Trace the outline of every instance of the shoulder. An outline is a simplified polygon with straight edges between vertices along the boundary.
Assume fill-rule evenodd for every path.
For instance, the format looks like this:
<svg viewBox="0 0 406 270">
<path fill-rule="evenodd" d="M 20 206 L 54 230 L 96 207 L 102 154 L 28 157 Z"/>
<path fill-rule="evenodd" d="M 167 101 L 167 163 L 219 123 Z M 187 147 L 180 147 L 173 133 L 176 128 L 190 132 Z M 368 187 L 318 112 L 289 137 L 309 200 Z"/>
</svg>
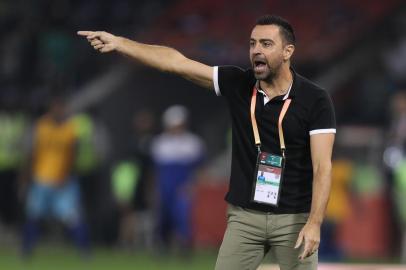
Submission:
<svg viewBox="0 0 406 270">
<path fill-rule="evenodd" d="M 38 118 L 36 122 L 35 123 L 35 128 L 38 129 L 43 129 L 43 128 L 51 125 L 52 121 L 50 116 L 46 114 L 47 115 L 44 115 Z"/>
<path fill-rule="evenodd" d="M 314 104 L 316 102 L 321 99 L 326 100 L 331 100 L 331 98 L 328 92 L 323 88 L 321 86 L 299 74 L 296 74 L 296 78 L 298 82 L 298 88 L 296 92 L 300 100 L 304 100 L 305 101 L 310 105 Z"/>
<path fill-rule="evenodd" d="M 219 71 L 219 72 L 233 74 L 239 75 L 243 75 L 247 73 L 252 72 L 252 69 L 245 69 L 241 67 L 234 65 L 218 65 L 220 66 L 215 66 L 213 67 Z"/>
<path fill-rule="evenodd" d="M 79 134 L 79 129 L 77 123 L 75 121 L 74 117 L 70 117 L 65 120 L 64 126 L 66 130 L 66 132 L 68 132 L 74 135 L 74 136 L 78 136 Z"/>
<path fill-rule="evenodd" d="M 303 90 L 299 92 L 307 91 L 305 92 L 315 94 L 320 94 L 324 92 L 326 92 L 326 90 L 324 89 L 319 85 L 307 78 L 299 74 L 296 74 L 296 77 L 299 83 L 301 90 Z"/>
<path fill-rule="evenodd" d="M 219 77 L 231 78 L 233 79 L 244 80 L 255 79 L 254 76 L 252 69 L 244 69 L 238 66 L 230 65 L 225 65 L 223 66 L 218 66 L 214 67 L 215 71 L 217 71 Z"/>
<path fill-rule="evenodd" d="M 334 108 L 331 98 L 327 91 L 315 83 L 304 77 L 300 75 L 295 75 L 298 81 L 297 98 L 298 103 L 305 107 L 308 113 L 304 115 L 306 115 L 308 122 L 308 127 L 309 135 L 324 133 L 336 133 L 336 124 Z"/>
<path fill-rule="evenodd" d="M 195 134 L 190 132 L 188 132 L 184 134 L 184 138 L 183 139 L 189 143 L 189 144 L 200 147 L 202 146 L 203 142 L 201 138 Z"/>
<path fill-rule="evenodd" d="M 253 73 L 252 69 L 244 69 L 240 67 L 231 65 L 227 65 L 223 66 L 218 66 L 214 67 L 214 74 L 213 79 L 214 85 L 217 95 L 222 95 L 226 96 L 234 92 L 238 89 L 244 89 L 253 85 L 254 85 L 256 80 Z"/>
<path fill-rule="evenodd" d="M 165 134 L 159 134 L 152 138 L 151 142 L 151 146 L 154 148 L 158 147 L 160 145 L 169 139 L 167 135 Z"/>
</svg>

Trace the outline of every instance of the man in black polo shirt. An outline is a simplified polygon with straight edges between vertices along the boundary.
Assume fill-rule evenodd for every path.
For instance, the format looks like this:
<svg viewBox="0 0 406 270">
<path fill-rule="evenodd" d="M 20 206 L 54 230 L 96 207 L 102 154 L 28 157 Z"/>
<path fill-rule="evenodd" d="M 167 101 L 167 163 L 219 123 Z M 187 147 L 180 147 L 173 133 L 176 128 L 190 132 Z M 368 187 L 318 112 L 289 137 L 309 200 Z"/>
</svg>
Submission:
<svg viewBox="0 0 406 270">
<path fill-rule="evenodd" d="M 266 15 L 258 20 L 251 33 L 250 46 L 250 57 L 252 68 L 245 70 L 232 66 L 211 67 L 187 58 L 173 48 L 143 44 L 104 32 L 80 31 L 78 34 L 86 37 L 93 47 L 103 53 L 117 51 L 153 68 L 177 74 L 205 88 L 214 89 L 217 94 L 225 97 L 228 103 L 232 118 L 233 147 L 232 168 L 229 191 L 225 198 L 229 202 L 228 216 L 228 224 L 216 264 L 216 269 L 256 269 L 267 252 L 272 252 L 282 270 L 289 269 L 317 269 L 317 251 L 320 239 L 320 228 L 330 192 L 331 178 L 331 157 L 335 132 L 335 117 L 332 103 L 327 93 L 318 86 L 296 73 L 290 66 L 290 60 L 295 48 L 295 38 L 293 30 L 289 23 L 280 17 Z"/>
</svg>

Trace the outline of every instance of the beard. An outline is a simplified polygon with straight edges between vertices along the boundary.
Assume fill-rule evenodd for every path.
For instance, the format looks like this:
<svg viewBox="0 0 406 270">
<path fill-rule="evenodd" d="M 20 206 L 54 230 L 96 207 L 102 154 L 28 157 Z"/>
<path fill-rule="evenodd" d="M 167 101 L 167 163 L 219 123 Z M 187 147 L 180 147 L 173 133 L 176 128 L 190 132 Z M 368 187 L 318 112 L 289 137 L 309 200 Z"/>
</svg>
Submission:
<svg viewBox="0 0 406 270">
<path fill-rule="evenodd" d="M 272 81 L 277 75 L 282 65 L 282 61 L 276 61 L 271 65 L 267 60 L 263 59 L 259 60 L 260 64 L 258 64 L 258 61 L 254 59 L 252 66 L 254 73 L 254 75 L 257 80 L 268 81 Z"/>
<path fill-rule="evenodd" d="M 272 81 L 274 77 L 275 79 L 276 73 L 276 71 L 272 69 L 267 65 L 263 68 L 263 71 L 256 71 L 254 66 L 253 68 L 254 70 L 254 75 L 257 80 Z"/>
</svg>

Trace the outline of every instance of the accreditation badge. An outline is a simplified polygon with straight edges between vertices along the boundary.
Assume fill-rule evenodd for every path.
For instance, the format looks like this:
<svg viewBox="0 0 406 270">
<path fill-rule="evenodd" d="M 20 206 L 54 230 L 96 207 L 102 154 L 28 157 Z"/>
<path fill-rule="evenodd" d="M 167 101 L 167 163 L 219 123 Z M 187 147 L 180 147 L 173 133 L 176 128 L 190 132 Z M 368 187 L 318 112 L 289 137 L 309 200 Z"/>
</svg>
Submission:
<svg viewBox="0 0 406 270">
<path fill-rule="evenodd" d="M 278 206 L 280 194 L 283 175 L 284 169 L 285 159 L 281 156 L 272 154 L 265 152 L 259 152 L 257 160 L 253 190 L 252 200 L 257 203 L 266 204 L 274 206 Z"/>
</svg>

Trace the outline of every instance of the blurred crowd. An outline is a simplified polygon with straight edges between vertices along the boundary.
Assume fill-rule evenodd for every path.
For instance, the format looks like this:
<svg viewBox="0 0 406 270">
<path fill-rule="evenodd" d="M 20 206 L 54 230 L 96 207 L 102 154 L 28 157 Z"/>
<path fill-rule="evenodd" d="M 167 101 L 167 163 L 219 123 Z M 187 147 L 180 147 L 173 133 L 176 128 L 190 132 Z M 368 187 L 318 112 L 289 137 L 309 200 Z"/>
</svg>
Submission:
<svg viewBox="0 0 406 270">
<path fill-rule="evenodd" d="M 136 111 L 133 120 L 133 135 L 125 152 L 113 162 L 107 163 L 110 145 L 108 132 L 89 112 L 77 113 L 69 113 L 65 97 L 54 94 L 50 99 L 48 107 L 40 117 L 30 122 L 28 117 L 8 104 L 3 104 L 0 114 L 0 156 L 1 228 L 2 244 L 8 242 L 3 237 L 14 237 L 21 234 L 21 249 L 23 256 L 30 256 L 41 235 L 54 226 L 66 229 L 66 234 L 72 238 L 85 257 L 89 252 L 91 239 L 97 244 L 115 244 L 122 248 L 131 249 L 138 247 L 151 248 L 167 251 L 175 245 L 183 252 L 190 252 L 193 245 L 192 212 L 196 174 L 205 159 L 205 147 L 201 138 L 189 131 L 188 124 L 189 112 L 183 105 L 173 105 L 164 112 L 162 119 L 163 131 L 157 134 L 156 118 L 149 110 Z M 102 211 L 105 206 L 112 208 L 111 212 Z M 19 240 L 15 238 L 10 240 L 16 244 Z M 111 239 L 105 239 L 109 234 Z"/>
<path fill-rule="evenodd" d="M 333 165 L 333 184 L 331 197 L 322 231 L 320 260 L 340 261 L 352 258 L 393 258 L 406 262 L 406 10 L 402 1 L 372 1 L 367 5 L 352 1 L 332 1 L 329 6 L 323 1 L 311 1 L 317 12 L 324 15 L 316 19 L 307 14 L 300 1 L 255 1 L 248 6 L 240 1 L 232 10 L 242 18 L 237 21 L 234 14 L 227 11 L 227 1 L 111 1 L 54 1 L 39 0 L 35 1 L 1 1 L 0 6 L 0 32 L 3 38 L 0 47 L 0 201 L 0 244 L 18 247 L 28 257 L 37 244 L 56 235 L 68 235 L 84 256 L 88 256 L 92 245 L 112 245 L 126 249 L 175 250 L 188 254 L 195 247 L 215 246 L 220 243 L 224 224 L 212 217 L 222 217 L 225 207 L 222 197 L 227 186 L 230 154 L 229 118 L 224 104 L 212 95 L 166 75 L 143 69 L 116 56 L 97 56 L 76 38 L 75 31 L 101 29 L 133 38 L 170 45 L 212 64 L 248 64 L 248 30 L 255 18 L 263 13 L 277 13 L 292 21 L 299 38 L 295 67 L 297 71 L 315 79 L 332 93 L 336 109 L 338 126 Z M 215 226 L 203 224 L 209 218 Z"/>
</svg>

